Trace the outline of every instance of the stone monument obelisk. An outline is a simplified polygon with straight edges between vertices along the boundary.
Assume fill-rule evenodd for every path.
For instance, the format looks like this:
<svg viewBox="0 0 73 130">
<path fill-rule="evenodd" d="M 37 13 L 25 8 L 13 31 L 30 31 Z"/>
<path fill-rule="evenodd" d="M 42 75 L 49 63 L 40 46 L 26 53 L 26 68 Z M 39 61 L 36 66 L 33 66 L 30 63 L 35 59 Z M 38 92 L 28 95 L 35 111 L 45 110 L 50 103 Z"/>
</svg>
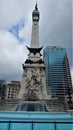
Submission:
<svg viewBox="0 0 73 130">
<path fill-rule="evenodd" d="M 23 99 L 25 101 L 37 101 L 45 99 L 49 99 L 50 97 L 51 96 L 47 95 L 46 85 L 45 74 L 45 66 L 43 60 L 41 59 L 41 55 L 40 50 L 41 52 L 42 47 L 39 47 L 39 23 L 40 15 L 38 10 L 37 3 L 36 4 L 35 9 L 32 13 L 32 31 L 31 42 L 31 46 L 26 48 L 29 50 L 28 59 L 26 59 L 25 63 L 23 65 L 23 72 L 21 84 L 21 89 L 18 96 L 19 99 Z"/>
</svg>

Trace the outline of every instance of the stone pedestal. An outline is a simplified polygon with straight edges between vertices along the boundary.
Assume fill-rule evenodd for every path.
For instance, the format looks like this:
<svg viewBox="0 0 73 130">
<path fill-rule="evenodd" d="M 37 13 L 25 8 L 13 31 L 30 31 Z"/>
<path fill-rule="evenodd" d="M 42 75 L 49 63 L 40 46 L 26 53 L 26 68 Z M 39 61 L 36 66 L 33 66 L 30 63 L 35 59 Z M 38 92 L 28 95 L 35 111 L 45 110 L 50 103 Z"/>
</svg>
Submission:
<svg viewBox="0 0 73 130">
<path fill-rule="evenodd" d="M 51 96 L 47 95 L 46 85 L 45 76 L 45 66 L 41 58 L 39 53 L 35 54 L 29 53 L 28 59 L 27 59 L 23 65 L 23 72 L 21 84 L 21 89 L 19 94 L 19 98 L 23 99 L 24 100 L 29 100 L 34 101 L 44 99 L 49 99 L 50 97 Z"/>
</svg>

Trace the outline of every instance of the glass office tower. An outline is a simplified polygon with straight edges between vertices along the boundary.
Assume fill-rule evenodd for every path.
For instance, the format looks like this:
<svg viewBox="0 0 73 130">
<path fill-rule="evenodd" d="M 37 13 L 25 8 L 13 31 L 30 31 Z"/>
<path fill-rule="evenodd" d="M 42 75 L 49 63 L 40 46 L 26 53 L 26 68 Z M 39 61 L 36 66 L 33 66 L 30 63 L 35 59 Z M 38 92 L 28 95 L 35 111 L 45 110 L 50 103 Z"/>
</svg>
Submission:
<svg viewBox="0 0 73 130">
<path fill-rule="evenodd" d="M 45 48 L 43 53 L 43 57 L 45 65 L 46 71 L 46 83 L 48 94 L 50 90 L 50 92 L 53 98 L 54 97 L 63 97 L 67 94 L 68 88 L 68 87 L 72 87 L 71 78 L 70 72 L 68 59 L 67 56 L 66 49 L 61 47 L 53 46 L 49 46 Z"/>
<path fill-rule="evenodd" d="M 0 79 L 0 99 L 5 99 L 6 93 L 6 80 L 2 79 Z"/>
</svg>

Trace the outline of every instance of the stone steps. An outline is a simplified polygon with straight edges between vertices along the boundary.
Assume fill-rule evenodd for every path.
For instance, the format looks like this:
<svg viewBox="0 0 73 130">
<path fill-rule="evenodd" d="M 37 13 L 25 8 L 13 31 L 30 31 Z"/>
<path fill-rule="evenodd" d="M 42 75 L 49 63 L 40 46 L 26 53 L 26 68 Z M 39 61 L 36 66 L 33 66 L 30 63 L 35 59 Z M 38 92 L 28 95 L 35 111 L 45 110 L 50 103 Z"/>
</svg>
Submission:
<svg viewBox="0 0 73 130">
<path fill-rule="evenodd" d="M 1 100 L 0 103 L 0 111 L 15 111 L 18 104 L 19 100 L 14 100 L 10 99 L 12 100 Z"/>
<path fill-rule="evenodd" d="M 68 107 L 65 103 L 66 102 L 60 102 L 55 99 L 49 99 L 51 100 L 46 100 L 41 102 L 46 104 L 46 109 L 47 107 L 48 112 L 64 112 L 70 109 Z M 21 101 L 19 100 L 2 100 L 4 101 L 0 101 L 0 111 L 15 111 L 19 102 Z"/>
<path fill-rule="evenodd" d="M 65 102 L 60 102 L 56 100 L 51 99 L 53 100 L 48 100 L 47 99 L 46 104 L 48 111 L 57 112 L 64 112 L 68 110 L 69 109 L 67 105 L 66 106 Z"/>
</svg>

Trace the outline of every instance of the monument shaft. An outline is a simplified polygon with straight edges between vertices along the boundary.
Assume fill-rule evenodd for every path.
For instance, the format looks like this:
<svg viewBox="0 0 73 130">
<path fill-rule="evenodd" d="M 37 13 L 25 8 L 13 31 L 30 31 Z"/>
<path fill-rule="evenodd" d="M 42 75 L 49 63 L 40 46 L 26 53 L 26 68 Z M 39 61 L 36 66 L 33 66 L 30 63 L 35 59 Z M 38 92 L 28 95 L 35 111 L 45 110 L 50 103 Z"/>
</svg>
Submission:
<svg viewBox="0 0 73 130">
<path fill-rule="evenodd" d="M 36 101 L 44 99 L 48 99 L 50 97 L 47 94 L 46 87 L 45 72 L 45 66 L 43 60 L 42 61 L 40 52 L 42 48 L 43 47 L 39 47 L 39 14 L 40 16 L 37 6 L 37 5 L 36 3 L 35 9 L 32 14 L 32 32 L 31 41 L 31 45 L 30 49 L 28 46 L 27 49 L 29 50 L 28 59 L 26 59 L 25 63 L 23 65 L 23 72 L 21 84 L 21 88 L 18 98 L 23 99 L 25 101 Z"/>
</svg>

